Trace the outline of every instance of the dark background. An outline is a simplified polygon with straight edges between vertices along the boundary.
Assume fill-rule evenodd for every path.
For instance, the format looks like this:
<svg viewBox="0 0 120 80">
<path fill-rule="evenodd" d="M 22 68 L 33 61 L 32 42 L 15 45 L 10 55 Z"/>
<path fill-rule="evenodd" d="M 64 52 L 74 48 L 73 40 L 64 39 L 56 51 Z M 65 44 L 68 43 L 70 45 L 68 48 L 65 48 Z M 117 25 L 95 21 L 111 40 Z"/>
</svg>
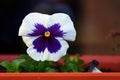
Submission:
<svg viewBox="0 0 120 80">
<path fill-rule="evenodd" d="M 119 54 L 120 52 L 120 0 L 0 0 L 0 53 L 26 53 L 26 47 L 22 40 L 21 41 L 21 37 L 18 37 L 18 31 L 23 18 L 29 13 L 32 12 L 39 12 L 43 13 L 52 14 L 58 12 L 62 12 L 67 14 L 70 16 L 74 23 L 77 33 L 76 41 L 72 43 L 70 41 L 70 48 L 68 49 L 68 53 L 74 53 L 93 54 Z"/>
<path fill-rule="evenodd" d="M 22 20 L 28 13 L 33 12 L 39 12 L 48 14 L 52 14 L 58 12 L 62 12 L 68 14 L 74 22 L 75 23 L 76 23 L 78 19 L 77 15 L 78 17 L 78 7 L 80 10 L 80 6 L 76 3 L 80 1 L 76 0 L 76 2 L 72 0 L 0 0 L 0 29 L 1 27 L 0 32 L 0 53 L 22 53 L 26 51 L 26 47 L 22 40 L 21 41 L 21 37 L 18 37 L 18 32 L 20 25 L 22 22 Z"/>
</svg>

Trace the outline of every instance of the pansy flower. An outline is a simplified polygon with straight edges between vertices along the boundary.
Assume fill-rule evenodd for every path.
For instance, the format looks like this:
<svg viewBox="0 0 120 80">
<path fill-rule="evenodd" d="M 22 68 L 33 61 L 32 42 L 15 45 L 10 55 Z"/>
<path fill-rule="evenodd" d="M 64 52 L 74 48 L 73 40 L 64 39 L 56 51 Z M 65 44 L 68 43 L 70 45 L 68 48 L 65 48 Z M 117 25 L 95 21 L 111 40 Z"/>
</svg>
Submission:
<svg viewBox="0 0 120 80">
<path fill-rule="evenodd" d="M 27 52 L 30 57 L 37 61 L 42 61 L 46 60 L 53 61 L 58 61 L 62 56 L 66 55 L 66 52 L 69 47 L 67 41 L 74 41 L 76 36 L 76 31 L 75 31 L 73 23 L 68 15 L 63 13 L 56 13 L 52 15 L 42 14 L 43 13 L 32 12 L 34 13 L 29 13 L 23 20 L 19 30 L 19 36 L 22 36 L 22 38 L 24 42 L 27 46 L 28 47 Z"/>
</svg>

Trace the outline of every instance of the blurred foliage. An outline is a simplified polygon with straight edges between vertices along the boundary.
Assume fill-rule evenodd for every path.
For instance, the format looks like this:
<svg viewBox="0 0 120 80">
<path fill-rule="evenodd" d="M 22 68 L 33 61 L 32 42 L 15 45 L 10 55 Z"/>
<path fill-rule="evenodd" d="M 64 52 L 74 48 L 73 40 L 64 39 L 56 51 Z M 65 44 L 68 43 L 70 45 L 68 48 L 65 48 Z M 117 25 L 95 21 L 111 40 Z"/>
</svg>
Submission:
<svg viewBox="0 0 120 80">
<path fill-rule="evenodd" d="M 64 56 L 62 59 L 62 64 L 58 63 L 60 62 L 45 61 L 36 61 L 32 59 L 27 55 L 21 55 L 21 58 L 13 60 L 12 62 L 4 61 L 0 63 L 0 66 L 5 67 L 8 73 L 9 72 L 83 72 L 84 70 L 81 66 L 84 62 L 84 61 L 80 59 L 79 55 L 75 56 L 75 57 L 68 55 Z"/>
<path fill-rule="evenodd" d="M 63 64 L 60 69 L 61 69 L 61 72 L 83 72 L 84 70 L 81 65 L 84 64 L 84 61 L 80 59 L 80 57 L 77 53 L 75 57 L 74 57 L 67 55 L 63 57 Z"/>
</svg>

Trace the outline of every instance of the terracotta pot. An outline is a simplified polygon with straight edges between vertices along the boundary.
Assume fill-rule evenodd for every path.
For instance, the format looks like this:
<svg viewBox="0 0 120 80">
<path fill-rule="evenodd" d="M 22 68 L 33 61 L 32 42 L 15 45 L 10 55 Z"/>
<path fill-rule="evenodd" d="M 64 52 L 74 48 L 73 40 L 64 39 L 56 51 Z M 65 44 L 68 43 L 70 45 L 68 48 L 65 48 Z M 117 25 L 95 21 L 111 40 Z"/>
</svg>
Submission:
<svg viewBox="0 0 120 80">
<path fill-rule="evenodd" d="M 0 73 L 0 80 L 120 80 L 120 73 Z"/>
</svg>

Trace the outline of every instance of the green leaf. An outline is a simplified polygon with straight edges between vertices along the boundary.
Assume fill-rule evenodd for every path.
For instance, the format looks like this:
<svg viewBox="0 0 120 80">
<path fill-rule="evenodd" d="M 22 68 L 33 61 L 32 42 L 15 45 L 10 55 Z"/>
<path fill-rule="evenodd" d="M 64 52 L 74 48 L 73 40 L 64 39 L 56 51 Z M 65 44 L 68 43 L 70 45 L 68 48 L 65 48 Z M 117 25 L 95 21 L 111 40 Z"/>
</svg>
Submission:
<svg viewBox="0 0 120 80">
<path fill-rule="evenodd" d="M 64 72 L 80 72 L 84 70 L 81 66 L 84 62 L 85 61 L 81 60 L 79 54 L 77 55 L 76 53 L 77 57 L 73 57 L 69 56 L 63 57 L 63 61 L 64 63 L 60 68 L 61 71 Z"/>
<path fill-rule="evenodd" d="M 6 68 L 7 70 L 7 72 L 15 72 L 15 70 L 12 63 L 11 63 L 7 61 L 3 61 L 5 62 L 1 62 L 0 65 Z"/>
<path fill-rule="evenodd" d="M 34 69 L 34 65 L 29 62 L 24 62 L 20 64 L 20 68 L 21 70 L 19 71 L 24 72 L 35 72 Z"/>
<path fill-rule="evenodd" d="M 25 59 L 17 58 L 19 59 L 15 59 L 12 63 L 16 65 L 17 66 L 18 66 L 23 62 L 25 62 Z"/>
<path fill-rule="evenodd" d="M 45 72 L 57 72 L 57 70 L 53 68 L 47 67 L 45 68 Z"/>
<path fill-rule="evenodd" d="M 16 72 L 20 72 L 19 65 L 24 62 L 25 62 L 25 59 L 23 59 L 17 58 L 19 59 L 15 59 L 12 63 L 14 68 Z"/>
</svg>

